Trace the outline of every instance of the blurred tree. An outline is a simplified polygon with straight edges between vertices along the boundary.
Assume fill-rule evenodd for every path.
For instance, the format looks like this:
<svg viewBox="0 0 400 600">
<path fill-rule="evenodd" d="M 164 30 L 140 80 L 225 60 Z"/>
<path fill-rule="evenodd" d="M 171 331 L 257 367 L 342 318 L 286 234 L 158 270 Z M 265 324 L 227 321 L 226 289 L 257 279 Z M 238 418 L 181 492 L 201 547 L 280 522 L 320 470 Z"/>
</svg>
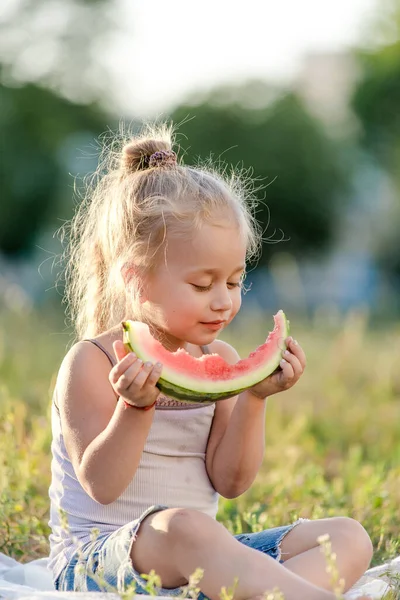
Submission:
<svg viewBox="0 0 400 600">
<path fill-rule="evenodd" d="M 391 176 L 397 191 L 397 205 L 392 216 L 392 226 L 383 240 L 378 244 L 377 253 L 378 263 L 388 272 L 400 277 L 400 246 L 398 242 L 398 229 L 400 221 L 400 61 L 400 0 L 390 0 L 383 3 L 380 9 L 378 22 L 374 24 L 374 31 L 379 43 L 373 49 L 357 51 L 362 74 L 353 96 L 352 107 L 362 123 L 360 138 L 361 144 L 373 155 L 380 164 Z"/>
<path fill-rule="evenodd" d="M 72 210 L 72 180 L 68 176 L 67 167 L 63 147 L 70 136 L 85 132 L 91 139 L 104 130 L 106 119 L 104 114 L 97 106 L 75 104 L 58 96 L 54 93 L 32 84 L 16 87 L 8 87 L 2 84 L 0 70 L 0 126 L 1 148 L 0 173 L 1 191 L 0 251 L 7 256 L 19 256 L 30 252 L 36 236 L 51 219 L 71 217 Z M 68 208 L 62 205 L 61 185 L 69 193 Z"/>
<path fill-rule="evenodd" d="M 0 131 L 2 159 L 0 163 L 0 178 L 2 185 L 2 212 L 0 222 L 0 251 L 9 256 L 19 256 L 30 252 L 36 236 L 49 222 L 70 217 L 72 212 L 72 179 L 68 177 L 68 143 L 74 144 L 74 154 L 79 155 L 82 141 L 92 140 L 109 125 L 104 109 L 99 108 L 100 100 L 104 106 L 111 95 L 113 86 L 110 71 L 101 61 L 100 48 L 106 46 L 120 30 L 112 0 L 14 0 L 3 4 L 0 14 Z"/>
<path fill-rule="evenodd" d="M 372 151 L 384 167 L 388 169 L 397 179 L 400 185 L 400 113 L 399 109 L 400 103 L 400 39 L 398 42 L 382 48 L 375 52 L 360 53 L 359 57 L 363 75 L 356 89 L 353 99 L 353 108 L 363 124 L 361 142 Z"/>
<path fill-rule="evenodd" d="M 187 135 L 190 145 L 186 152 L 185 161 L 196 162 L 198 156 L 208 156 L 211 149 L 213 159 L 236 165 L 240 168 L 251 168 L 256 187 L 260 184 L 265 189 L 257 191 L 257 197 L 262 200 L 257 209 L 257 217 L 265 229 L 264 238 L 271 242 L 264 246 L 260 264 L 266 264 L 274 251 L 282 251 L 282 244 L 271 243 L 285 238 L 286 242 L 284 249 L 290 252 L 312 253 L 319 255 L 328 250 L 334 238 L 339 218 L 347 197 L 349 178 L 348 166 L 344 166 L 338 144 L 327 137 L 321 124 L 309 114 L 298 97 L 292 93 L 277 92 L 262 82 L 251 82 L 243 86 L 217 89 L 198 106 L 188 104 L 178 107 L 172 115 L 173 121 L 179 125 L 179 134 Z M 185 139 L 179 138 L 181 145 L 185 146 Z"/>
</svg>

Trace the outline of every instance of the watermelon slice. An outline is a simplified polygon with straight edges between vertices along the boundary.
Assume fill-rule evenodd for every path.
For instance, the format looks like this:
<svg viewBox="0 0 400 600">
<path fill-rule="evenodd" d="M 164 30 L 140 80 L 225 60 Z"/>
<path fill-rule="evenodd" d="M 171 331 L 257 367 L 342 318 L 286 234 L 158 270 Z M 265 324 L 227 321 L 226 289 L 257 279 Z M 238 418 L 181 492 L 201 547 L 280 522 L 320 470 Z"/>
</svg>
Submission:
<svg viewBox="0 0 400 600">
<path fill-rule="evenodd" d="M 166 395 L 187 403 L 207 403 L 231 397 L 256 384 L 271 374 L 279 365 L 283 352 L 286 348 L 284 341 L 289 333 L 289 322 L 281 309 L 274 317 L 275 327 L 269 334 L 264 344 L 260 346 L 245 359 L 240 360 L 234 364 L 229 364 L 217 354 L 206 354 L 198 358 L 193 357 L 185 350 L 181 348 L 174 352 L 170 352 L 158 341 L 151 335 L 147 325 L 143 323 L 129 320 L 122 323 L 123 329 L 123 341 L 128 351 L 133 351 L 142 361 L 159 362 L 163 365 L 161 376 L 157 384 L 160 390 Z"/>
</svg>

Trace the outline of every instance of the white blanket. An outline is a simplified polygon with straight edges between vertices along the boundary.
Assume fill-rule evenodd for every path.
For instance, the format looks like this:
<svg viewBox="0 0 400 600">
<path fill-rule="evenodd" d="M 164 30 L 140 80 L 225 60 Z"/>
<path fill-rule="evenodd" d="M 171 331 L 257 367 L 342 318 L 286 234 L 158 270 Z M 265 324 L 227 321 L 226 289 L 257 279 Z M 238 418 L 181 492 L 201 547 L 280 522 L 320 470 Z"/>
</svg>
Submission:
<svg viewBox="0 0 400 600">
<path fill-rule="evenodd" d="M 21 598 L 33 600 L 103 600 L 106 594 L 108 600 L 120 600 L 120 596 L 116 594 L 105 593 L 71 592 L 58 592 L 53 589 L 51 573 L 47 568 L 48 558 L 43 558 L 22 564 L 9 557 L 0 553 L 0 599 L 15 600 Z M 346 600 L 354 600 L 362 594 L 368 595 L 374 599 L 380 599 L 384 593 L 389 590 L 390 576 L 382 574 L 387 573 L 400 575 L 400 556 L 391 562 L 369 570 L 345 596 Z M 154 596 L 150 600 L 158 600 Z M 138 595 L 137 600 L 141 600 Z"/>
</svg>

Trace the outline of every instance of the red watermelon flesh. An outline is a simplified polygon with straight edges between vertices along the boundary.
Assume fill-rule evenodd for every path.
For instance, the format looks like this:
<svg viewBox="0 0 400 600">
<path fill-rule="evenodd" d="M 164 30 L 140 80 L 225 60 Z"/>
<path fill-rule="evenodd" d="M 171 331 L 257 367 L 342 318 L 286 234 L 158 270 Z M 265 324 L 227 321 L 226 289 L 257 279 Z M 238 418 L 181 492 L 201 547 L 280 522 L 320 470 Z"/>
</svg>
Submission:
<svg viewBox="0 0 400 600">
<path fill-rule="evenodd" d="M 240 392 L 254 385 L 268 376 L 277 368 L 286 347 L 284 341 L 289 333 L 289 322 L 281 309 L 274 317 L 275 327 L 269 334 L 264 344 L 261 345 L 246 358 L 240 360 L 235 364 L 230 364 L 217 354 L 206 354 L 198 358 L 193 357 L 185 350 L 181 348 L 174 352 L 170 352 L 157 340 L 150 333 L 148 326 L 144 323 L 133 321 L 127 321 L 123 322 L 124 334 L 124 339 L 127 349 L 134 351 L 137 356 L 144 361 L 157 362 L 162 363 L 163 367 L 160 379 L 157 385 L 166 394 L 175 398 L 189 402 L 208 402 L 233 396 Z"/>
</svg>

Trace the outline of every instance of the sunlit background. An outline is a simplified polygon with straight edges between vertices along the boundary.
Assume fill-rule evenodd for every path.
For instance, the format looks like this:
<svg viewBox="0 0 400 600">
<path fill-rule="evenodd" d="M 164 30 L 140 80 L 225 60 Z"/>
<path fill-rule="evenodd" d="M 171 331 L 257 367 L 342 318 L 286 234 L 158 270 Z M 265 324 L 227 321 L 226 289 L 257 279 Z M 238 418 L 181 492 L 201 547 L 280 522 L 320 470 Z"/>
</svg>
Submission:
<svg viewBox="0 0 400 600">
<path fill-rule="evenodd" d="M 250 0 L 240 3 L 217 0 L 203 2 L 111 0 L 0 0 L 0 551 L 24 561 L 48 554 L 48 492 L 51 454 L 50 405 L 58 368 L 72 341 L 72 330 L 64 311 L 60 227 L 71 217 L 80 197 L 84 177 L 96 170 L 100 136 L 123 126 L 138 130 L 144 120 L 171 119 L 178 127 L 180 154 L 188 164 L 212 157 L 217 163 L 253 174 L 257 190 L 257 216 L 264 230 L 263 252 L 257 264 L 249 265 L 242 312 L 222 335 L 244 356 L 262 342 L 272 325 L 272 314 L 282 307 L 290 319 L 292 331 L 306 351 L 309 365 L 296 387 L 268 401 L 265 462 L 252 489 L 237 500 L 221 500 L 218 517 L 233 533 L 284 524 L 300 517 L 351 516 L 363 522 L 374 544 L 374 565 L 400 555 L 400 241 L 400 0 Z"/>
<path fill-rule="evenodd" d="M 10 0 L 2 6 L 0 14 L 0 122 L 1 144 L 0 293 L 5 304 L 26 306 L 61 303 L 62 286 L 56 283 L 62 246 L 55 232 L 72 214 L 77 198 L 73 188 L 96 167 L 96 137 L 104 131 L 117 129 L 121 121 L 137 128 L 143 119 L 170 118 L 179 125 L 178 138 L 186 163 L 211 156 L 237 168 L 251 168 L 260 186 L 258 216 L 265 230 L 264 251 L 257 265 L 251 265 L 244 306 L 271 311 L 280 307 L 312 316 L 317 311 L 332 320 L 359 306 L 374 318 L 392 318 L 399 310 L 400 246 L 397 233 L 399 224 L 400 84 L 399 5 L 394 1 L 361 0 L 326 2 L 285 0 L 280 3 L 251 0 L 239 7 L 225 0 L 189 4 L 183 0 L 143 2 L 108 0 Z"/>
</svg>

